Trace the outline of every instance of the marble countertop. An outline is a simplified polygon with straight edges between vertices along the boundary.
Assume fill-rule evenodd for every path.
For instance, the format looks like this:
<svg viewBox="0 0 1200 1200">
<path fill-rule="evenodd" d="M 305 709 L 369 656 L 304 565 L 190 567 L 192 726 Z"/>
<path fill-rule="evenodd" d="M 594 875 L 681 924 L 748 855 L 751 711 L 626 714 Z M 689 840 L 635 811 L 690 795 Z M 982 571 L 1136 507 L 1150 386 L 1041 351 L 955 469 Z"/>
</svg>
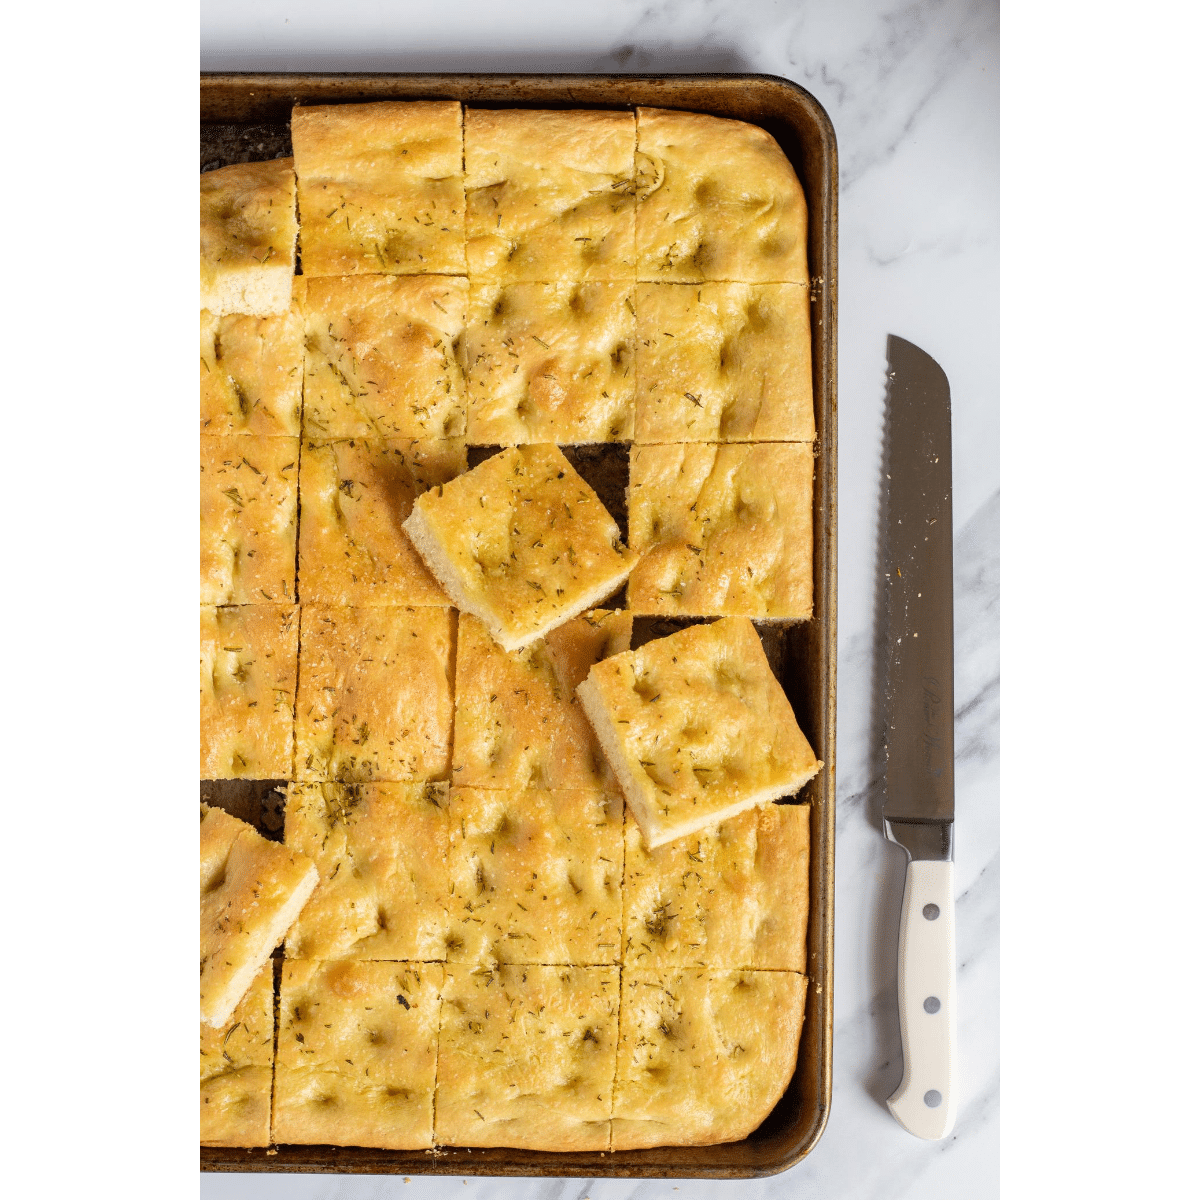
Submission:
<svg viewBox="0 0 1200 1200">
<path fill-rule="evenodd" d="M 999 268 L 999 16 L 997 0 L 613 0 L 497 4 L 458 0 L 452 19 L 445 5 L 353 0 L 320 3 L 297 0 L 201 0 L 203 70 L 479 70 L 775 73 L 801 83 L 827 107 L 840 150 L 839 541 L 839 656 L 834 1091 L 828 1130 L 809 1158 L 782 1176 L 746 1183 L 237 1175 L 202 1177 L 204 1200 L 367 1200 L 375 1197 L 569 1200 L 641 1200 L 653 1197 L 837 1197 L 841 1200 L 979 1200 L 999 1194 Z M 883 841 L 872 715 L 876 530 L 886 334 L 897 333 L 929 351 L 947 371 L 953 394 L 956 613 L 957 779 L 956 864 L 962 1094 L 956 1131 L 943 1143 L 923 1143 L 901 1130 L 882 1104 L 901 1074 L 895 992 L 896 935 L 904 869 L 903 852 Z"/>
</svg>

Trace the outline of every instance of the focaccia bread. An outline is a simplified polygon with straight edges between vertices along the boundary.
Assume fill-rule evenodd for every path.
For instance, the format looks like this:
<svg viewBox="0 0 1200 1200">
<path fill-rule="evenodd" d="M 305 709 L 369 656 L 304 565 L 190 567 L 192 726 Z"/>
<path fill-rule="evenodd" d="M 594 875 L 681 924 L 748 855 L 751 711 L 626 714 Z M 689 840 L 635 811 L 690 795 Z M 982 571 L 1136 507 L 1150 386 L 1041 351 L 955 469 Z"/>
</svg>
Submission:
<svg viewBox="0 0 1200 1200">
<path fill-rule="evenodd" d="M 200 600 L 202 604 L 276 604 L 295 601 L 295 566 L 299 440 L 288 437 L 200 435 Z"/>
<path fill-rule="evenodd" d="M 279 1143 L 349 1145 L 395 1149 L 419 1149 L 431 1147 L 442 968 L 439 964 L 351 961 L 285 961 L 282 972 L 273 1116 L 273 1140 Z"/>
<path fill-rule="evenodd" d="M 303 366 L 303 327 L 298 304 L 294 303 L 285 313 L 263 317 L 230 314 L 220 318 L 203 309 L 200 314 L 200 432 L 223 435 L 244 434 L 271 436 L 295 436 L 299 435 Z"/>
<path fill-rule="evenodd" d="M 339 958 L 434 961 L 445 958 L 449 926 L 447 858 L 448 826 L 445 783 L 384 783 L 348 784 L 327 782 L 290 784 L 285 811 L 285 845 L 312 858 L 320 873 L 320 883 L 287 937 L 287 957 L 330 961 Z"/>
<path fill-rule="evenodd" d="M 634 275 L 634 224 L 633 181 L 635 130 L 633 114 L 614 111 L 575 111 L 493 110 L 467 108 L 465 127 L 467 261 L 470 275 L 479 281 L 629 280 Z"/>
<path fill-rule="evenodd" d="M 807 283 L 807 203 L 794 169 L 774 138 L 759 126 L 706 114 L 647 108 L 637 109 L 637 267 L 639 279 L 684 282 L 712 280 Z"/>
<path fill-rule="evenodd" d="M 602 965 L 617 963 L 621 936 L 622 803 L 597 791 L 522 791 L 455 787 L 449 801 L 449 853 L 451 936 L 447 957 L 451 962 L 486 963 Z"/>
<path fill-rule="evenodd" d="M 201 804 L 200 831 L 200 1021 L 216 1027 L 224 1026 L 317 884 L 318 874 L 311 860 L 261 836 L 253 827 L 221 810 Z"/>
<path fill-rule="evenodd" d="M 611 1149 L 622 1150 L 667 1145 L 708 1145 L 741 1140 L 759 1126 L 782 1096 L 795 1070 L 807 981 L 803 975 L 780 971 L 702 971 L 654 972 L 626 967 L 622 973 L 620 1031 L 614 1096 Z"/>
<path fill-rule="evenodd" d="M 628 583 L 628 606 L 636 614 L 670 616 L 741 616 L 770 621 L 811 618 L 813 600 L 813 449 L 809 443 L 767 443 L 743 445 L 690 444 L 635 446 L 630 455 L 629 518 L 630 547 L 640 557 Z"/>
<path fill-rule="evenodd" d="M 402 527 L 416 496 L 467 470 L 466 446 L 462 440 L 354 439 L 334 441 L 303 441 L 300 476 L 299 589 L 301 601 L 346 605 L 448 606 L 450 602 L 413 547 Z"/>
<path fill-rule="evenodd" d="M 375 275 L 304 280 L 305 358 L 304 433 L 312 438 L 455 438 L 465 433 L 465 396 L 462 372 L 453 347 L 464 326 L 468 293 L 466 279 L 443 276 L 396 277 Z"/>
<path fill-rule="evenodd" d="M 822 765 L 815 757 L 770 666 L 751 620 L 732 616 L 706 625 L 693 626 L 597 663 L 576 691 L 647 843 L 652 848 L 729 818 L 743 810 L 796 792 Z"/>
<path fill-rule="evenodd" d="M 599 788 L 611 795 L 620 795 L 619 788 L 606 762 L 574 691 L 593 664 L 606 657 L 629 649 L 633 617 L 626 611 L 593 610 L 567 622 L 520 651 L 508 652 L 498 645 L 480 620 L 466 613 L 459 617 L 456 675 L 453 780 L 459 786 L 569 790 Z"/>
<path fill-rule="evenodd" d="M 231 312 L 263 316 L 286 312 L 290 305 L 297 235 L 296 208 L 296 184 L 291 157 L 272 161 L 234 164 L 200 175 L 200 307 L 219 317 Z"/>
<path fill-rule="evenodd" d="M 468 397 L 467 437 L 472 444 L 589 443 L 629 440 L 633 434 L 634 391 L 633 364 L 634 319 L 631 284 L 597 283 L 521 283 L 473 286 L 463 349 Z"/>
<path fill-rule="evenodd" d="M 623 964 L 644 969 L 693 966 L 714 969 L 757 969 L 804 971 L 808 904 L 809 810 L 807 805 L 766 804 L 652 850 L 634 820 L 625 823 Z"/>
<path fill-rule="evenodd" d="M 595 493 L 554 445 L 536 445 L 511 448 L 491 457 L 460 477 L 417 498 L 403 528 L 457 607 L 478 617 L 505 650 L 518 650 L 612 595 L 624 582 L 636 560 L 621 543 L 618 527 Z"/>
<path fill-rule="evenodd" d="M 249 1147 L 269 1145 L 274 1052 L 274 1007 L 273 964 L 265 962 L 225 1025 L 217 1028 L 200 1024 L 200 1140 L 202 1145 Z"/>
<path fill-rule="evenodd" d="M 507 966 L 493 970 L 447 965 L 438 1056 L 435 1140 L 444 1145 L 520 1147 L 564 1151 L 608 1149 L 618 1009 L 619 975 L 616 967 Z"/>
<path fill-rule="evenodd" d="M 308 275 L 464 273 L 465 269 L 462 115 L 459 103 L 439 100 L 297 107 L 292 111 L 291 130 L 298 186 L 303 272 Z"/>
<path fill-rule="evenodd" d="M 777 441 L 810 441 L 815 437 L 808 292 L 802 284 L 707 283 L 702 286 L 639 283 L 636 295 L 637 327 L 635 440 L 640 443 Z"/>
<path fill-rule="evenodd" d="M 342 607 L 312 604 L 303 606 L 295 729 L 297 779 L 352 782 L 445 779 L 449 774 L 453 707 L 452 701 L 454 612 L 446 608 Z"/>
<path fill-rule="evenodd" d="M 200 778 L 205 779 L 259 778 L 286 779 L 292 774 L 293 724 L 298 648 L 299 616 L 298 607 L 266 604 L 226 607 L 200 606 Z"/>
</svg>

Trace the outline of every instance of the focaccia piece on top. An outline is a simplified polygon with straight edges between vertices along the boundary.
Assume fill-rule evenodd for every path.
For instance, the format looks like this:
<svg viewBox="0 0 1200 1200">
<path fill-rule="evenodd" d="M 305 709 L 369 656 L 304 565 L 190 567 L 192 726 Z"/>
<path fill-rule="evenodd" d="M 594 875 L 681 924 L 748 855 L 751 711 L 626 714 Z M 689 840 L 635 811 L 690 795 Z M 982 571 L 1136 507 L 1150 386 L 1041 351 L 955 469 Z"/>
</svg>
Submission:
<svg viewBox="0 0 1200 1200">
<path fill-rule="evenodd" d="M 597 663 L 576 691 L 647 843 L 652 848 L 729 818 L 741 811 L 794 793 L 821 768 L 772 672 L 752 622 L 744 617 L 729 617 L 710 624 L 693 626 Z"/>
<path fill-rule="evenodd" d="M 625 823 L 623 964 L 647 969 L 692 966 L 720 969 L 758 969 L 804 971 L 808 906 L 809 808 L 805 805 L 767 804 L 651 850 L 634 820 Z"/>
<path fill-rule="evenodd" d="M 493 970 L 447 965 L 439 1043 L 435 1138 L 440 1145 L 501 1146 L 568 1151 L 608 1149 L 620 977 L 616 967 L 505 966 Z"/>
<path fill-rule="evenodd" d="M 807 204 L 794 169 L 774 138 L 759 126 L 706 114 L 646 108 L 637 109 L 637 278 L 681 282 L 719 280 L 807 283 Z"/>
<path fill-rule="evenodd" d="M 302 601 L 346 605 L 449 606 L 449 599 L 417 554 L 402 527 L 417 495 L 467 470 L 466 444 L 461 440 L 353 439 L 330 441 L 303 441 L 300 474 L 299 591 Z"/>
<path fill-rule="evenodd" d="M 296 184 L 291 157 L 271 161 L 235 164 L 200 174 L 200 307 L 219 317 L 233 312 L 261 316 L 286 312 L 291 304 L 297 234 L 296 209 Z"/>
<path fill-rule="evenodd" d="M 447 958 L 453 962 L 485 963 L 601 965 L 617 963 L 621 937 L 622 802 L 597 791 L 523 791 L 456 787 L 451 791 L 449 807 L 449 850 L 451 937 Z"/>
<path fill-rule="evenodd" d="M 492 110 L 467 108 L 465 127 L 467 262 L 472 279 L 491 281 L 621 280 L 634 278 L 634 219 L 633 182 L 635 131 L 633 114 L 615 111 L 576 111 Z"/>
<path fill-rule="evenodd" d="M 286 437 L 200 435 L 200 600 L 202 604 L 276 604 L 295 601 L 295 565 L 299 439 Z"/>
<path fill-rule="evenodd" d="M 617 525 L 593 491 L 556 446 L 532 445 L 511 448 L 491 457 L 463 475 L 418 497 L 403 527 L 420 554 L 458 608 L 477 616 L 505 650 L 518 650 L 612 595 L 624 582 L 636 560 L 621 543 Z"/>
<path fill-rule="evenodd" d="M 420 1149 L 432 1146 L 433 1102 L 443 967 L 438 964 L 379 961 L 285 961 L 282 970 L 272 1138 L 277 1143 L 347 1145 L 393 1149 Z"/>
<path fill-rule="evenodd" d="M 811 441 L 815 437 L 808 293 L 802 284 L 707 283 L 703 285 L 643 284 L 637 285 L 636 401 L 635 440 L 640 443 L 781 441 Z"/>
<path fill-rule="evenodd" d="M 631 440 L 633 433 L 634 393 L 633 364 L 634 321 L 631 283 L 520 283 L 473 286 L 462 352 L 466 371 L 468 404 L 467 437 L 473 444 L 594 443 Z"/>
<path fill-rule="evenodd" d="M 200 1140 L 202 1145 L 249 1147 L 269 1145 L 274 1051 L 274 1005 L 273 964 L 269 959 L 262 967 L 224 1026 L 216 1028 L 200 1024 Z"/>
<path fill-rule="evenodd" d="M 620 1029 L 612 1124 L 613 1151 L 669 1145 L 708 1145 L 742 1140 L 763 1122 L 785 1091 L 795 1070 L 807 982 L 805 976 L 783 971 L 694 971 L 663 972 L 626 968 L 622 973 Z"/>
<path fill-rule="evenodd" d="M 213 1026 L 224 1026 L 317 884 L 318 873 L 310 859 L 262 836 L 251 826 L 219 809 L 201 805 L 200 829 L 200 1021 Z"/>
<path fill-rule="evenodd" d="M 291 131 L 298 185 L 302 265 L 305 275 L 464 273 L 462 106 L 452 101 L 399 101 L 323 106 L 299 106 L 292 110 Z"/>
<path fill-rule="evenodd" d="M 285 811 L 285 844 L 313 859 L 320 873 L 320 882 L 288 936 L 285 950 L 289 958 L 331 960 L 340 958 L 433 961 L 445 958 L 449 920 L 447 912 L 448 877 L 446 863 L 448 832 L 445 783 L 378 783 L 348 784 L 327 782 L 290 784 Z"/>
<path fill-rule="evenodd" d="M 292 776 L 293 723 L 298 648 L 299 610 L 296 606 L 263 604 L 225 607 L 200 606 L 200 779 L 260 778 L 281 780 Z"/>
<path fill-rule="evenodd" d="M 770 621 L 811 618 L 813 601 L 813 533 L 812 516 L 814 459 L 811 443 L 766 443 L 746 445 L 684 444 L 633 447 L 630 459 L 629 516 L 630 546 L 640 557 L 627 585 L 630 609 L 637 614 L 671 616 L 741 616 Z"/>
<path fill-rule="evenodd" d="M 465 279 L 443 276 L 353 276 L 306 280 L 304 285 L 305 357 L 304 433 L 312 438 L 455 438 L 465 433 L 465 395 L 461 369 L 455 355 L 455 344 L 464 327 L 468 291 Z"/>
<path fill-rule="evenodd" d="M 452 693 L 455 614 L 449 608 L 347 607 L 307 604 L 302 611 L 299 675 L 296 710 L 296 779 L 353 782 L 446 779 L 449 772 L 453 710 Z"/>
<path fill-rule="evenodd" d="M 593 664 L 606 657 L 629 649 L 633 617 L 626 611 L 593 610 L 567 622 L 522 650 L 509 652 L 500 647 L 477 618 L 465 613 L 460 616 L 457 648 L 453 780 L 459 786 L 568 790 L 598 788 L 617 796 L 621 794 L 574 691 Z"/>
</svg>

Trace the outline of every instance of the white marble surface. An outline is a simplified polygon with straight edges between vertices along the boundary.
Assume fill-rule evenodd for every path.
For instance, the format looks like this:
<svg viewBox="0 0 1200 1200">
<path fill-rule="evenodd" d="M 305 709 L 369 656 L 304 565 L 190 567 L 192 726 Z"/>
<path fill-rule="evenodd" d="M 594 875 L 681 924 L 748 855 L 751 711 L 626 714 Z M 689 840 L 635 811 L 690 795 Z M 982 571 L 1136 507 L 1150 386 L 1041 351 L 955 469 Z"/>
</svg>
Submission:
<svg viewBox="0 0 1200 1200">
<path fill-rule="evenodd" d="M 998 5 L 992 0 L 794 0 L 589 0 L 585 3 L 422 3 L 202 0 L 202 66 L 206 69 L 759 71 L 787 76 L 811 90 L 832 115 L 840 150 L 839 699 L 834 1094 L 828 1131 L 809 1158 L 784 1176 L 748 1183 L 414 1179 L 313 1176 L 204 1176 L 204 1199 L 362 1200 L 383 1196 L 629 1200 L 657 1197 L 838 1197 L 842 1200 L 985 1200 L 999 1192 L 999 777 Z M 957 847 L 960 1031 L 963 1094 L 957 1130 L 946 1143 L 924 1144 L 900 1130 L 881 1103 L 900 1080 L 894 946 L 904 862 L 879 833 L 880 783 L 873 768 L 872 657 L 877 503 L 885 341 L 893 331 L 926 348 L 946 369 L 953 391 L 956 552 Z"/>
</svg>

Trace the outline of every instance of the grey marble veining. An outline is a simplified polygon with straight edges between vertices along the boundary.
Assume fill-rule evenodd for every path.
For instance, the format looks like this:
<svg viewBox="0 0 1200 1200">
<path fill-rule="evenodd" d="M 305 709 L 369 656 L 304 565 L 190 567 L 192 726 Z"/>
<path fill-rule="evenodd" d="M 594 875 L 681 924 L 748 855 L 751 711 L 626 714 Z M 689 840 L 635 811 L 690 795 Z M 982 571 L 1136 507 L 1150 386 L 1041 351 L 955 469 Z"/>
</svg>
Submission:
<svg viewBox="0 0 1200 1200">
<path fill-rule="evenodd" d="M 458 0 L 452 20 L 445 5 L 312 0 L 203 0 L 202 63 L 204 69 L 698 71 L 769 72 L 792 78 L 812 91 L 828 110 L 838 135 L 840 156 L 839 539 L 839 696 L 834 1093 L 829 1129 L 809 1159 L 782 1176 L 754 1182 L 404 1179 L 303 1176 L 204 1176 L 204 1200 L 373 1200 L 388 1197 L 488 1200 L 670 1200 L 674 1197 L 872 1200 L 984 1200 L 998 1194 L 999 1018 L 999 915 L 998 6 L 995 0 L 791 0 L 592 0 L 586 5 L 547 0 L 510 5 Z M 956 860 L 962 1098 L 957 1129 L 945 1143 L 924 1144 L 899 1129 L 882 1104 L 901 1076 L 894 962 L 904 855 L 880 835 L 879 713 L 873 708 L 879 476 L 886 334 L 898 333 L 932 353 L 950 376 L 954 410 L 956 649 Z"/>
</svg>

